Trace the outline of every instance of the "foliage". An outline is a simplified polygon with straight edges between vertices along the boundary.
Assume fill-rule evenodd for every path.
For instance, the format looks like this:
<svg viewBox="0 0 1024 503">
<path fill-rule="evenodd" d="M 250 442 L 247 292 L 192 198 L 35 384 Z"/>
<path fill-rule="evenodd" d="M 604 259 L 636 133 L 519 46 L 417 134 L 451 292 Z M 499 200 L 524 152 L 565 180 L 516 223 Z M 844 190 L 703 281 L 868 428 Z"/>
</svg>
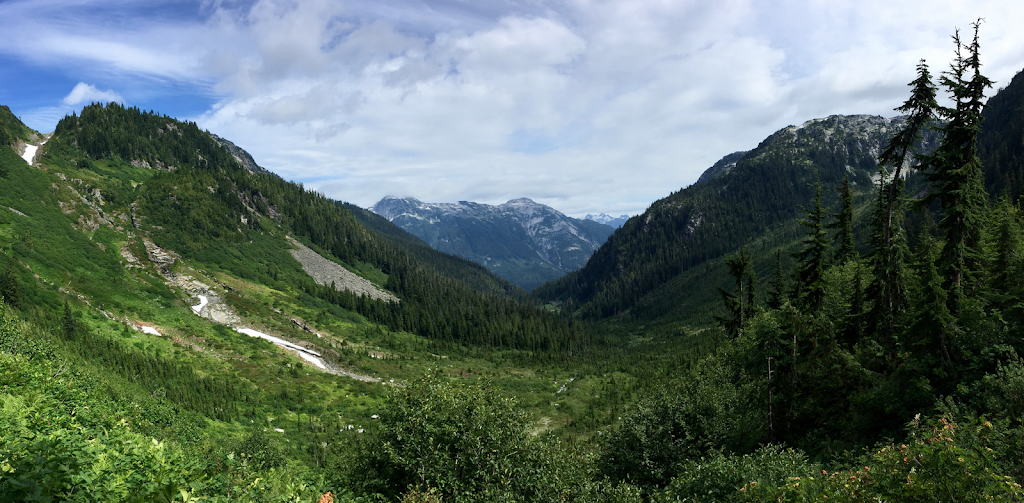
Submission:
<svg viewBox="0 0 1024 503">
<path fill-rule="evenodd" d="M 381 407 L 378 429 L 356 445 L 357 453 L 353 459 L 340 459 L 336 469 L 347 471 L 346 480 L 365 493 L 380 493 L 390 500 L 404 494 L 403 500 L 430 501 L 436 494 L 442 501 L 566 501 L 584 496 L 589 489 L 587 463 L 550 439 L 529 436 L 527 416 L 512 399 L 497 394 L 485 384 L 460 386 L 447 381 L 428 376 L 394 392 Z"/>
<path fill-rule="evenodd" d="M 728 292 L 721 288 L 718 289 L 726 308 L 731 318 L 716 317 L 717 321 L 722 325 L 731 336 L 736 336 L 745 326 L 745 321 L 752 316 L 756 303 L 756 284 L 757 280 L 750 257 L 746 254 L 745 249 L 741 248 L 738 254 L 726 258 L 726 265 L 736 282 L 735 294 Z"/>
<path fill-rule="evenodd" d="M 814 474 L 820 470 L 820 466 L 809 461 L 804 453 L 776 445 L 767 445 L 750 454 L 738 455 L 728 455 L 718 452 L 703 457 L 687 460 L 681 465 L 679 473 L 663 491 L 655 493 L 651 499 L 656 502 L 689 501 L 740 501 L 746 496 L 740 489 L 744 486 L 780 486 L 796 475 Z"/>
<path fill-rule="evenodd" d="M 822 202 L 823 185 L 818 181 L 815 186 L 815 194 L 811 208 L 802 208 L 806 215 L 799 223 L 807 229 L 802 248 L 792 256 L 798 261 L 794 274 L 795 283 L 792 297 L 797 304 L 811 312 L 815 312 L 821 309 L 824 299 L 824 276 L 826 268 L 830 261 L 830 243 L 826 229 L 826 215 Z"/>
<path fill-rule="evenodd" d="M 1019 501 L 1024 492 L 1020 484 L 1004 474 L 998 455 L 1005 447 L 1006 428 L 983 419 L 965 418 L 959 421 L 948 415 L 923 420 L 919 415 L 908 425 L 908 437 L 901 445 L 889 444 L 864 458 L 863 468 L 818 473 L 794 472 L 783 484 L 752 481 L 740 488 L 740 501 L 797 501 L 818 500 L 841 501 Z"/>
<path fill-rule="evenodd" d="M 13 147 L 20 141 L 26 141 L 35 132 L 26 126 L 13 114 L 8 106 L 4 105 L 0 105 L 0 147 Z M 3 171 L 0 169 L 0 176 L 3 176 Z"/>
<path fill-rule="evenodd" d="M 841 263 L 858 258 L 853 232 L 853 223 L 854 219 L 853 208 L 853 194 L 848 175 L 843 180 L 841 185 L 835 189 L 840 195 L 841 208 L 839 213 L 833 215 L 835 222 L 827 227 L 836 230 L 836 234 L 833 238 L 833 242 L 838 242 L 834 259 L 836 263 Z"/>
<path fill-rule="evenodd" d="M 637 402 L 621 421 L 619 427 L 607 441 L 601 460 L 601 472 L 617 480 L 627 480 L 642 486 L 664 486 L 679 469 L 679 465 L 689 459 L 696 459 L 714 450 L 723 448 L 740 450 L 749 447 L 751 438 L 756 438 L 756 426 L 748 402 L 752 390 L 743 384 L 737 385 L 738 376 L 731 373 L 725 362 L 712 357 L 702 361 L 688 377 L 678 382 L 667 384 Z"/>
<path fill-rule="evenodd" d="M 985 89 L 992 86 L 992 82 L 980 73 L 979 20 L 973 24 L 974 36 L 970 44 L 962 44 L 958 33 L 953 36 L 956 46 L 956 56 L 949 70 L 943 73 L 940 81 L 949 91 L 954 102 L 954 107 L 939 109 L 939 114 L 949 122 L 942 128 L 943 138 L 938 148 L 924 160 L 926 179 L 934 185 L 936 191 L 924 201 L 939 199 L 943 214 L 939 227 L 945 234 L 945 243 L 942 249 L 942 263 L 947 282 L 945 286 L 950 292 L 950 309 L 959 315 L 965 307 L 967 296 L 975 294 L 981 272 L 981 219 L 987 202 L 983 184 L 981 161 L 978 157 L 977 137 L 980 132 Z"/>
</svg>

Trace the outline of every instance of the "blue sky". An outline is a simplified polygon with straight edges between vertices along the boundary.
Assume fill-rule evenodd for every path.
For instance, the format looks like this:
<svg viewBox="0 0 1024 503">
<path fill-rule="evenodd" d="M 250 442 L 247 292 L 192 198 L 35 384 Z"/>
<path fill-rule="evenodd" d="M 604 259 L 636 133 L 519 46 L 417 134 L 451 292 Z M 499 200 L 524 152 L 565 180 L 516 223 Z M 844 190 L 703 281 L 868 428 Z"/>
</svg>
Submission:
<svg viewBox="0 0 1024 503">
<path fill-rule="evenodd" d="M 945 68 L 952 55 L 951 33 L 982 16 L 982 58 L 986 75 L 1004 84 L 1024 66 L 1024 2 L 1012 1 L 777 0 L 559 0 L 336 1 L 330 0 L 182 1 L 0 0 L 0 101 L 36 130 L 51 131 L 62 116 L 91 102 L 113 100 L 191 121 L 246 148 L 262 166 L 334 197 L 367 207 L 386 195 L 411 196 L 430 203 L 469 200 L 494 204 L 525 196 L 572 215 L 640 213 L 655 200 L 694 182 L 702 171 L 729 152 L 748 149 L 779 128 L 832 114 L 868 113 L 889 116 L 904 99 L 918 59 L 926 58 L 935 73 Z"/>
</svg>

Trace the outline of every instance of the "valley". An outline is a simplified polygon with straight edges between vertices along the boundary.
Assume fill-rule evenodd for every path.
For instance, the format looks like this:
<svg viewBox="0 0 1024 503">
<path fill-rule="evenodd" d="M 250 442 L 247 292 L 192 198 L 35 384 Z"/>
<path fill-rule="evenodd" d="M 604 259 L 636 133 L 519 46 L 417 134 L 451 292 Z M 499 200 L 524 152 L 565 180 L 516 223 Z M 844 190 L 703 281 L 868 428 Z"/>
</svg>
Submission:
<svg viewBox="0 0 1024 503">
<path fill-rule="evenodd" d="M 976 64 L 956 59 L 958 85 L 942 84 L 959 107 L 940 108 L 924 65 L 900 116 L 830 115 L 780 129 L 749 150 L 723 156 L 693 184 L 676 190 L 617 227 L 573 218 L 524 197 L 496 206 L 386 198 L 368 210 L 334 200 L 266 170 L 238 146 L 189 122 L 115 103 L 89 105 L 61 119 L 52 135 L 30 130 L 4 106 L 0 114 L 0 215 L 0 501 L 598 501 L 1019 500 L 1024 494 L 1024 363 L 1024 218 L 1018 204 L 1024 171 L 1022 73 L 982 105 L 985 83 Z"/>
</svg>

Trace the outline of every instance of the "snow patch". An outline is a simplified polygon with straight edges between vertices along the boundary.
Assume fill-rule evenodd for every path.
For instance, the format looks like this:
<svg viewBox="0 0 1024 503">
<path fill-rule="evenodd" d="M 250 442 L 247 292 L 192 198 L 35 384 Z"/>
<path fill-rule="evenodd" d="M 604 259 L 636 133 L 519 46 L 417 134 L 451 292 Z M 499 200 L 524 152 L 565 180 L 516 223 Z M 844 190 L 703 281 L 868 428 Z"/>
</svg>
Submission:
<svg viewBox="0 0 1024 503">
<path fill-rule="evenodd" d="M 144 325 L 140 327 L 142 332 L 148 334 L 159 336 L 161 336 L 161 335 L 155 328 L 148 326 L 144 326 Z"/>
<path fill-rule="evenodd" d="M 22 155 L 22 157 L 27 163 L 31 165 L 34 157 L 38 149 L 38 146 L 30 145 L 26 145 L 25 151 Z"/>
<path fill-rule="evenodd" d="M 195 314 L 199 315 L 201 311 L 208 303 L 208 298 L 203 295 L 198 295 L 199 301 L 200 299 L 200 304 L 191 307 Z"/>
<path fill-rule="evenodd" d="M 311 350 L 282 339 L 248 328 L 235 328 L 237 332 L 253 337 L 261 338 L 269 341 L 276 345 L 292 350 L 296 351 L 300 357 L 312 363 L 319 368 L 326 369 L 326 365 L 322 361 L 320 353 Z"/>
<path fill-rule="evenodd" d="M 35 145 L 26 145 L 25 151 L 21 156 L 29 165 L 33 165 L 34 158 L 38 150 L 42 145 L 46 143 L 46 139 L 37 146 Z"/>
</svg>

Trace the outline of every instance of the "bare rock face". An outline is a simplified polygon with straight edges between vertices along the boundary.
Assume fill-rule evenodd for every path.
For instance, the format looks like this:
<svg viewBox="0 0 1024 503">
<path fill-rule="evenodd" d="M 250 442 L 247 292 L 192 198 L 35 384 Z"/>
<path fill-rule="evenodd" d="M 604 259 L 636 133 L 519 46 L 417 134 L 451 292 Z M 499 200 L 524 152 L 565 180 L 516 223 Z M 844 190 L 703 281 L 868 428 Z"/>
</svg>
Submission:
<svg viewBox="0 0 1024 503">
<path fill-rule="evenodd" d="M 301 243 L 289 237 L 289 242 L 295 247 L 289 252 L 300 263 L 304 271 L 308 274 L 320 285 L 329 285 L 333 283 L 338 290 L 347 290 L 359 295 L 367 295 L 374 299 L 383 300 L 390 302 L 399 302 L 398 298 L 391 294 L 380 289 L 369 281 L 349 271 L 338 264 L 323 257 Z"/>
<path fill-rule="evenodd" d="M 165 276 L 174 277 L 171 271 L 171 267 L 177 259 L 177 255 L 172 252 L 162 249 L 147 237 L 142 237 L 143 241 L 150 259 L 157 267 L 160 273 Z"/>
<path fill-rule="evenodd" d="M 211 133 L 210 136 L 223 147 L 248 171 L 255 174 L 271 174 L 268 170 L 259 166 L 248 152 L 228 140 Z"/>
</svg>

